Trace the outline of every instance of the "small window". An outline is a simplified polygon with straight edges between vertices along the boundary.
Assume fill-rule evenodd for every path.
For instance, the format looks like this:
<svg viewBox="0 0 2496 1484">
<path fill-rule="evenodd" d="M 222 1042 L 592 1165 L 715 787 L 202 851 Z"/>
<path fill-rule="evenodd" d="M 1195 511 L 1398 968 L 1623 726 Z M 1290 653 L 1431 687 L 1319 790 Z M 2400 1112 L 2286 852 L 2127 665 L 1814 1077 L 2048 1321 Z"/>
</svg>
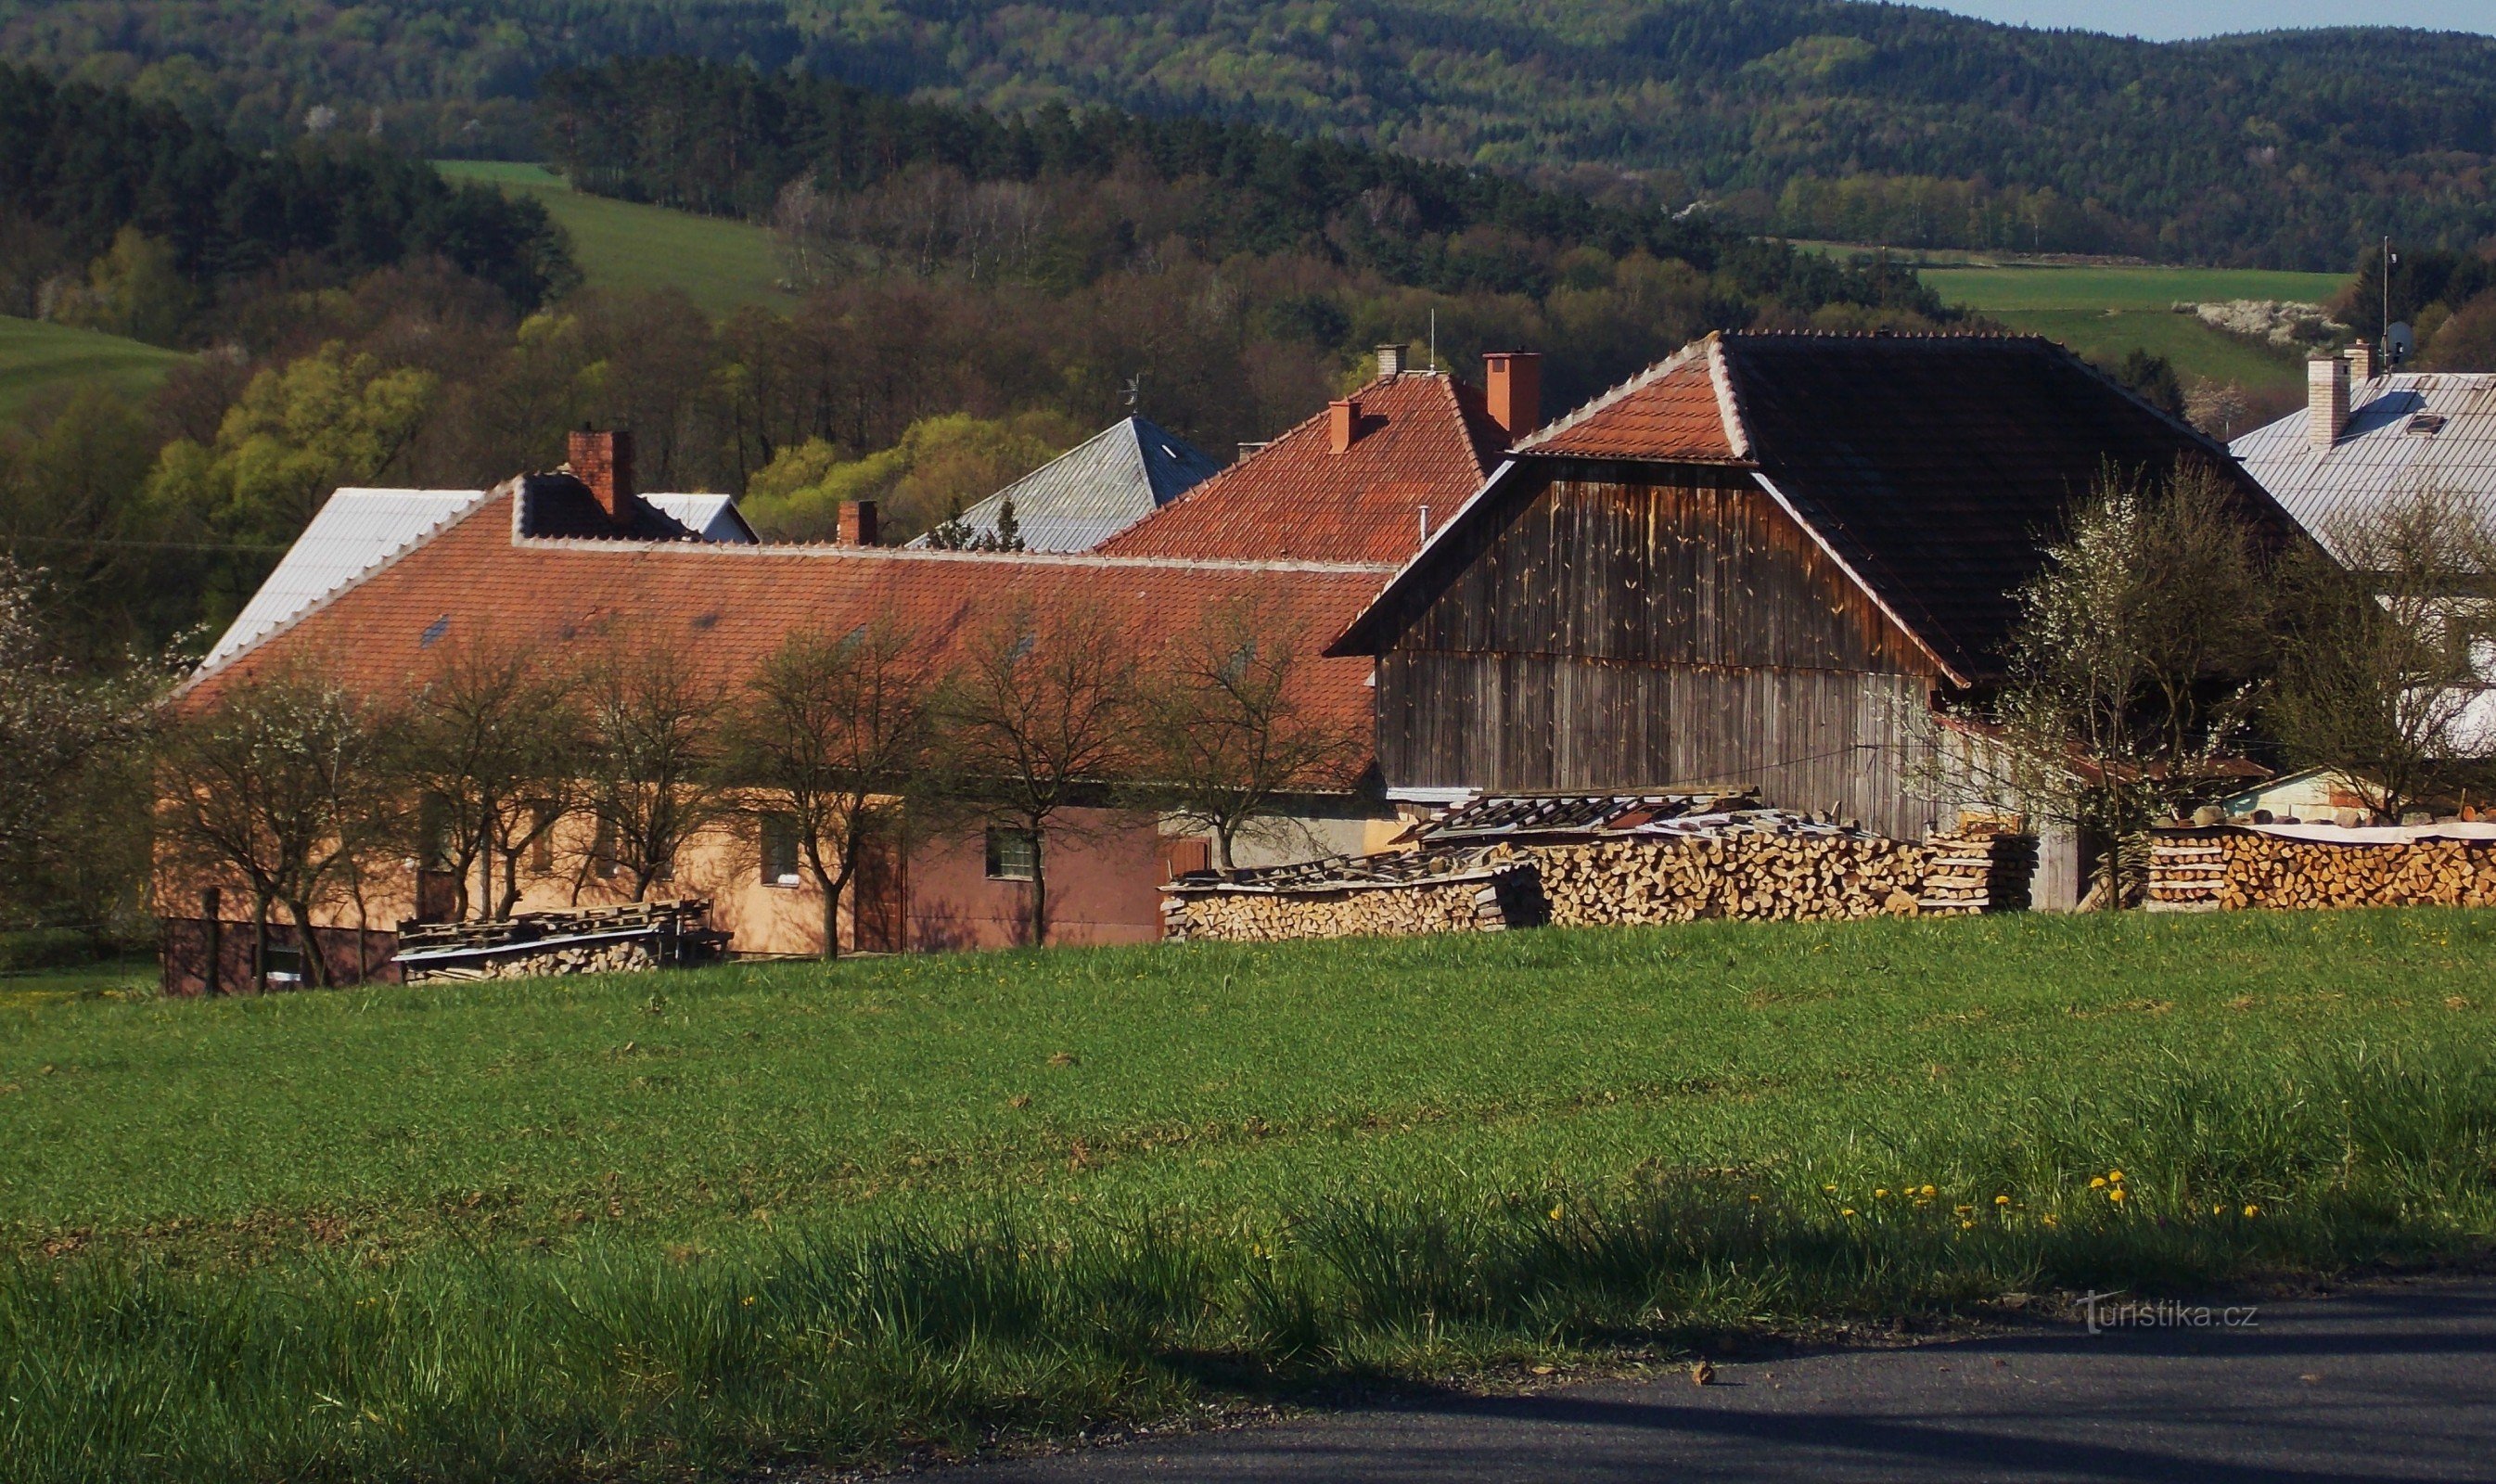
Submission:
<svg viewBox="0 0 2496 1484">
<path fill-rule="evenodd" d="M 303 975 L 303 956 L 300 948 L 270 945 L 265 948 L 263 960 L 263 966 L 267 979 L 271 984 L 284 985 L 301 984 Z"/>
<path fill-rule="evenodd" d="M 986 831 L 985 848 L 986 860 L 985 875 L 991 880 L 1029 881 L 1036 879 L 1039 867 L 1039 843 L 1036 834 L 1026 830 L 991 827 Z"/>
<path fill-rule="evenodd" d="M 799 830 L 795 817 L 787 814 L 768 814 L 762 817 L 761 832 L 762 881 L 765 885 L 795 886 L 800 884 Z"/>
</svg>

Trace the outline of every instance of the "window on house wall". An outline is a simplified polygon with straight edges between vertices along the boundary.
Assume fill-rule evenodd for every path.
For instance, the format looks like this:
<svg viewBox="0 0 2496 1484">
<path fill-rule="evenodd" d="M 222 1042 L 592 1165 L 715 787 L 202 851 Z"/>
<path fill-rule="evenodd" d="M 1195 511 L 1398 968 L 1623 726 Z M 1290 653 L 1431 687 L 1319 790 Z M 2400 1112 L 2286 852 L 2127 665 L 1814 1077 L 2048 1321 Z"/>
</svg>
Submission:
<svg viewBox="0 0 2496 1484">
<path fill-rule="evenodd" d="M 558 817 L 557 812 L 550 805 L 539 805 L 533 812 L 533 832 L 528 854 L 528 866 L 532 872 L 541 875 L 551 874 L 554 868 L 553 848 L 553 835 Z"/>
<path fill-rule="evenodd" d="M 985 874 L 990 880 L 1030 881 L 1036 878 L 1039 866 L 1039 840 L 1033 832 L 1019 829 L 992 827 L 985 832 Z"/>
<path fill-rule="evenodd" d="M 767 885 L 794 886 L 801 884 L 799 832 L 796 817 L 785 814 L 767 814 L 762 817 L 761 829 L 762 882 Z"/>
</svg>

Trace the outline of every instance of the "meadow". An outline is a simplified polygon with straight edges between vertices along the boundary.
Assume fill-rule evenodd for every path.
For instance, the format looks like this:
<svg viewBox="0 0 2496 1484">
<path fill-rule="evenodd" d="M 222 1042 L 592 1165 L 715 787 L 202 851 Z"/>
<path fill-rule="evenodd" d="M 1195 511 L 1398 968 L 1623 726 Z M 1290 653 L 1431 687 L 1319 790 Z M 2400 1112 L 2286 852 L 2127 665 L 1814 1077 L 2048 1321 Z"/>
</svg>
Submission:
<svg viewBox="0 0 2496 1484">
<path fill-rule="evenodd" d="M 1739 1334 L 1981 1315 L 2069 1287 L 2158 1290 L 2469 1258 L 2496 1232 L 2495 913 L 2046 917 L 1533 933 L 1471 939 L 908 957 L 638 977 L 170 1003 L 99 991 L 0 999 L 0 1440 L 24 1480 L 343 1476 L 573 1480 L 953 1449 L 1314 1386 L 1674 1353 Z"/>
<path fill-rule="evenodd" d="M 535 163 L 438 160 L 435 167 L 450 179 L 495 186 L 508 193 L 541 201 L 571 237 L 575 255 L 589 286 L 621 290 L 682 289 L 704 310 L 716 316 L 755 304 L 787 308 L 796 300 L 781 285 L 785 277 L 771 232 L 755 224 L 634 203 L 576 191 L 559 175 Z"/>
<path fill-rule="evenodd" d="M 1925 267 L 1919 276 L 1950 304 L 1978 310 L 2016 329 L 2048 335 L 2087 356 L 2117 361 L 2136 348 L 2168 357 L 2181 374 L 2238 384 L 2255 393 L 2282 394 L 2302 388 L 2299 357 L 2225 334 L 2187 315 L 2172 312 L 2173 303 L 2253 299 L 2324 302 L 2347 283 L 2346 275 L 2264 270 L 2080 264 L 2012 265 L 1995 263 Z"/>
<path fill-rule="evenodd" d="M 172 366 L 186 358 L 183 354 L 91 330 L 0 315 L 0 423 L 20 418 L 43 392 L 96 381 L 133 398 L 149 393 Z"/>
</svg>

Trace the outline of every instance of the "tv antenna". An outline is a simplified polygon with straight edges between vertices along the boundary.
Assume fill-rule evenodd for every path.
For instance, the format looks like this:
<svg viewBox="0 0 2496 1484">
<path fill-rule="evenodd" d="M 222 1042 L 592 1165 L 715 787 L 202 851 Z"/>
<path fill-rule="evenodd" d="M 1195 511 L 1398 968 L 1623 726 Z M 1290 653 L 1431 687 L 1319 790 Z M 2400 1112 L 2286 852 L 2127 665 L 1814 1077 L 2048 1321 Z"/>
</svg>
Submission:
<svg viewBox="0 0 2496 1484">
<path fill-rule="evenodd" d="M 1436 311 L 1433 305 L 1429 318 L 1429 340 L 1430 369 L 1434 375 L 1438 370 L 1436 344 Z"/>
<path fill-rule="evenodd" d="M 1121 391 L 1125 405 L 1132 413 L 1139 407 L 1141 374 L 1138 373 L 1129 379 Z"/>
</svg>

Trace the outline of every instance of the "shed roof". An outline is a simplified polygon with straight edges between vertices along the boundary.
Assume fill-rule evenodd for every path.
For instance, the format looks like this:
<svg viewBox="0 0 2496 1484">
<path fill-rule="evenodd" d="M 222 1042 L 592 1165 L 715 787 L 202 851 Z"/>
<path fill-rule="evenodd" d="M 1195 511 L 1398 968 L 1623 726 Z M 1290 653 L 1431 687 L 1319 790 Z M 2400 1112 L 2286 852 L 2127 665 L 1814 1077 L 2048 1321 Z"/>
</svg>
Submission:
<svg viewBox="0 0 2496 1484">
<path fill-rule="evenodd" d="M 1189 558 L 1275 559 L 1400 563 L 1421 545 L 1420 511 L 1427 507 L 1436 525 L 1477 488 L 1506 444 L 1506 436 L 1489 417 L 1480 391 L 1440 373 L 1407 372 L 1375 380 L 1352 394 L 1359 410 L 1355 439 L 1343 454 L 1330 451 L 1328 413 L 1323 410 L 1101 546 L 1104 553 Z"/>
<path fill-rule="evenodd" d="M 2390 373 L 2353 387 L 2351 418 L 2329 449 L 2309 447 L 2305 409 L 2244 435 L 2231 446 L 2235 455 L 2307 531 L 2328 548 L 2340 521 L 2418 492 L 2431 491 L 2464 502 L 2496 522 L 2496 374 Z"/>
<path fill-rule="evenodd" d="M 976 533 L 994 535 L 1004 504 L 1013 503 L 1020 539 L 1026 551 L 1070 552 L 1091 550 L 1220 471 L 1219 461 L 1146 418 L 1132 415 L 966 510 L 959 518 Z M 908 544 L 927 546 L 924 535 Z"/>
<path fill-rule="evenodd" d="M 2105 469 L 2164 470 L 2186 458 L 2204 458 L 2239 483 L 2249 515 L 2284 538 L 2293 525 L 2214 441 L 2143 402 L 2060 346 L 2041 337 L 1993 335 L 1836 335 L 1776 332 L 1713 334 L 1519 444 L 1513 466 L 1495 475 L 1337 643 L 1347 653 L 1380 650 L 1445 581 L 1432 558 L 1463 548 L 1451 533 L 1531 499 L 1553 465 L 1567 461 L 1743 467 L 1954 678 L 1964 683 L 1994 673 L 2016 618 L 2016 591 L 2040 567 L 2043 544 Z"/>
</svg>

